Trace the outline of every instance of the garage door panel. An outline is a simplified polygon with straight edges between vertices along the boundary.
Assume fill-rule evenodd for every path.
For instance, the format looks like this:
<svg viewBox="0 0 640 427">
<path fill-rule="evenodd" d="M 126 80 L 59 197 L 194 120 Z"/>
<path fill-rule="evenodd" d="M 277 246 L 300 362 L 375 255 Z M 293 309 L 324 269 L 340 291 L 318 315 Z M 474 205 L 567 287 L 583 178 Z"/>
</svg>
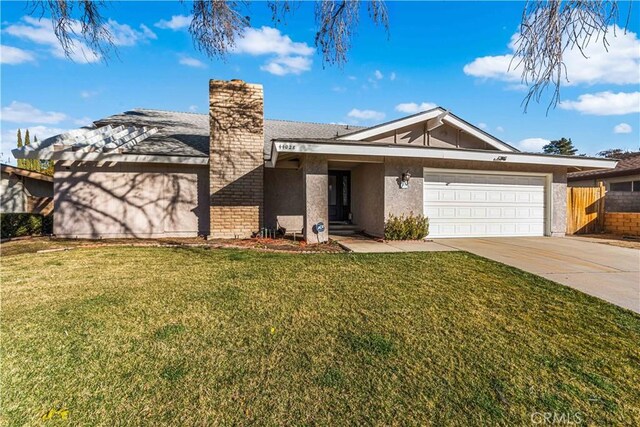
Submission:
<svg viewBox="0 0 640 427">
<path fill-rule="evenodd" d="M 539 236 L 544 234 L 545 224 L 545 177 L 535 176 L 500 174 L 487 174 L 480 171 L 473 173 L 436 173 L 426 170 L 424 176 L 424 212 L 430 219 L 430 237 L 530 236 L 534 235 Z"/>
</svg>

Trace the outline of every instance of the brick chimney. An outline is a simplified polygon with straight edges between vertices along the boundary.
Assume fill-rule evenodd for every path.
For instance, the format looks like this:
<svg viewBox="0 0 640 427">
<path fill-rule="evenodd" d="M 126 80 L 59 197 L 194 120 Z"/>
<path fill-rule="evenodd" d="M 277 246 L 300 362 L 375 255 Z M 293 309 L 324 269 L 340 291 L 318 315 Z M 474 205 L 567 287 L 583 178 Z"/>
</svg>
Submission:
<svg viewBox="0 0 640 427">
<path fill-rule="evenodd" d="M 262 85 L 246 83 L 240 80 L 223 81 L 219 80 L 210 80 L 209 98 L 210 102 L 210 238 L 248 238 L 263 226 L 263 159 L 264 131 L 263 108 L 264 98 Z"/>
</svg>

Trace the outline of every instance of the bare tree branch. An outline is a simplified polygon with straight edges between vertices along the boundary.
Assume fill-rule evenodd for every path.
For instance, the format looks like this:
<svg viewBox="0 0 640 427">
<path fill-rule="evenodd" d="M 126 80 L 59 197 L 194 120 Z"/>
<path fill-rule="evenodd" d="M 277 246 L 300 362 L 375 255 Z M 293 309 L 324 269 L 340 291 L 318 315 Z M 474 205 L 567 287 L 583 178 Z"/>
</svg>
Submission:
<svg viewBox="0 0 640 427">
<path fill-rule="evenodd" d="M 340 1 L 322 0 L 316 3 L 316 21 L 319 28 L 315 37 L 315 45 L 322 54 L 324 62 L 331 64 L 344 64 L 347 60 L 347 54 L 351 47 L 351 40 L 357 28 L 359 18 L 360 0 L 344 0 Z M 388 33 L 388 18 L 386 6 L 383 0 L 373 0 L 367 3 L 369 16 L 375 24 L 382 25 Z"/>
<path fill-rule="evenodd" d="M 112 35 L 106 25 L 102 12 L 104 1 L 83 0 L 79 1 L 53 0 L 32 0 L 27 4 L 31 9 L 31 14 L 39 14 L 41 19 L 46 13 L 50 14 L 53 25 L 54 33 L 59 41 L 64 54 L 70 58 L 77 48 L 75 40 L 80 37 L 92 51 L 106 58 L 114 47 Z"/>
<path fill-rule="evenodd" d="M 222 57 L 234 47 L 236 37 L 240 35 L 247 26 L 249 26 L 250 21 L 248 16 L 242 16 L 238 9 L 239 3 L 234 1 L 212 0 L 195 0 L 193 3 L 193 19 L 190 25 L 189 30 L 193 38 L 196 47 L 210 57 Z"/>
<path fill-rule="evenodd" d="M 606 50 L 609 45 L 607 38 L 611 26 L 618 22 L 618 0 L 528 0 L 524 7 L 516 49 L 510 68 L 522 67 L 522 82 L 530 88 L 522 103 L 525 111 L 532 100 L 538 103 L 549 87 L 554 90 L 547 110 L 556 107 L 560 100 L 560 90 L 563 82 L 568 81 L 567 71 L 563 56 L 567 50 L 577 49 L 586 59 L 585 49 L 592 43 L 601 42 Z"/>
</svg>

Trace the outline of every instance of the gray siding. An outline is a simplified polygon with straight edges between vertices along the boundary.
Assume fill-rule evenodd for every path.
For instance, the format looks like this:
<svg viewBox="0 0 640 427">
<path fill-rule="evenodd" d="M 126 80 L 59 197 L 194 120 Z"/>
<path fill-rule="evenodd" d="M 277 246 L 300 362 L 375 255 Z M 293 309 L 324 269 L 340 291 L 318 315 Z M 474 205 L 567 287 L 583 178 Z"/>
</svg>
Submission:
<svg viewBox="0 0 640 427">
<path fill-rule="evenodd" d="M 57 236 L 87 238 L 132 237 L 185 237 L 207 234 L 209 229 L 209 200 L 208 167 L 184 165 L 142 164 L 124 163 L 86 164 L 76 163 L 57 164 L 54 179 L 54 203 L 55 207 L 54 232 Z"/>
</svg>

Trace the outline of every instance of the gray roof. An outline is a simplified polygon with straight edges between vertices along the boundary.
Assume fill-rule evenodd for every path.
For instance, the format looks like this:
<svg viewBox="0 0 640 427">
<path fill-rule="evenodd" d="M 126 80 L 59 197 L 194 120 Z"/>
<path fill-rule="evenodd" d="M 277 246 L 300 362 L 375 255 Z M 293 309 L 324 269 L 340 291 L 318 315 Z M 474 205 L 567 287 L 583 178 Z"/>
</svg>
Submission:
<svg viewBox="0 0 640 427">
<path fill-rule="evenodd" d="M 160 130 L 131 148 L 127 153 L 185 156 L 209 156 L 209 114 L 202 114 L 146 109 L 136 109 L 108 117 L 95 122 L 96 126 L 113 125 L 126 125 L 156 127 Z M 349 125 L 310 123 L 291 121 L 265 119 L 264 123 L 265 131 L 264 154 L 269 157 L 271 150 L 271 140 L 282 138 L 311 138 L 332 139 L 363 128 Z"/>
</svg>

